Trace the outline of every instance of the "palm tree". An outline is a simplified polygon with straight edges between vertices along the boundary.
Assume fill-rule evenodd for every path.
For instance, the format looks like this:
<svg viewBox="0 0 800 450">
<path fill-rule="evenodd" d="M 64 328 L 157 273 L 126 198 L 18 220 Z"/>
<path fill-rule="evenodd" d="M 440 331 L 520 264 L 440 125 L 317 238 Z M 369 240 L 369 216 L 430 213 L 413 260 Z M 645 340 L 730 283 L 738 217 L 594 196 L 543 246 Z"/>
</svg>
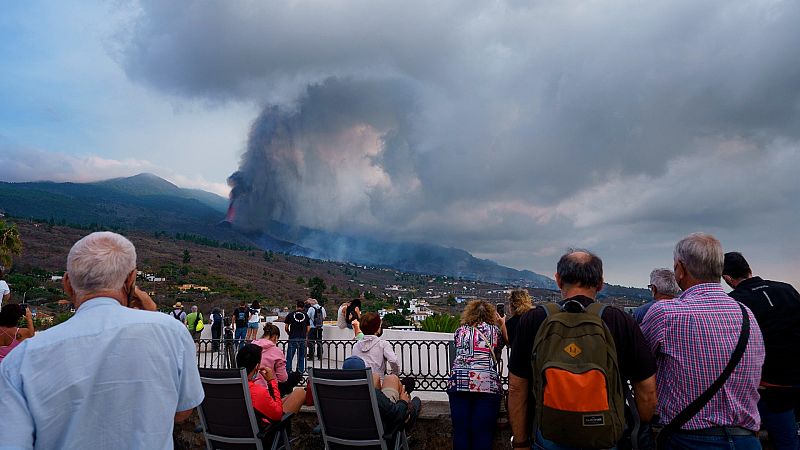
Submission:
<svg viewBox="0 0 800 450">
<path fill-rule="evenodd" d="M 22 251 L 22 241 L 16 225 L 12 224 L 8 224 L 4 221 L 0 220 L 0 265 L 7 267 L 11 266 L 14 256 L 20 255 Z"/>
</svg>

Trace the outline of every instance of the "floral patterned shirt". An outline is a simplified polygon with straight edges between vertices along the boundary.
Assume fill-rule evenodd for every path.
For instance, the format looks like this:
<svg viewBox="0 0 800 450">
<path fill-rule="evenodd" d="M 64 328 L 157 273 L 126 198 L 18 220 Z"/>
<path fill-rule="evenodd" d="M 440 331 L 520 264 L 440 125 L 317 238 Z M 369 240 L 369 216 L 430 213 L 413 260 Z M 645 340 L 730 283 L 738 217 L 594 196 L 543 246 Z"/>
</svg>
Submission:
<svg viewBox="0 0 800 450">
<path fill-rule="evenodd" d="M 456 355 L 452 368 L 452 372 L 448 385 L 448 392 L 461 392 L 490 393 L 495 394 L 500 393 L 501 388 L 497 365 L 493 357 L 493 351 L 501 342 L 500 330 L 497 326 L 484 323 L 479 323 L 476 327 L 464 325 L 458 328 L 454 335 Z"/>
</svg>

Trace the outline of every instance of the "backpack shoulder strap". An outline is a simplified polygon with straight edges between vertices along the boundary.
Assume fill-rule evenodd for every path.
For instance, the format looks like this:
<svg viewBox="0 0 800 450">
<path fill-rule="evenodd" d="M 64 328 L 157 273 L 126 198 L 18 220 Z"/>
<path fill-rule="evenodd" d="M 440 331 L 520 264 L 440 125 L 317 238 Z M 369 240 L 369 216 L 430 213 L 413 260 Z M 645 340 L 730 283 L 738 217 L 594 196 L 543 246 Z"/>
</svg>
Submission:
<svg viewBox="0 0 800 450">
<path fill-rule="evenodd" d="M 586 312 L 592 314 L 596 315 L 602 319 L 602 315 L 605 310 L 607 306 L 607 305 L 599 303 L 600 302 L 593 302 L 587 307 L 586 308 Z"/>
<path fill-rule="evenodd" d="M 540 306 L 544 307 L 543 308 L 545 313 L 545 318 L 558 313 L 561 312 L 561 308 L 558 304 L 553 302 L 550 302 Z"/>
</svg>

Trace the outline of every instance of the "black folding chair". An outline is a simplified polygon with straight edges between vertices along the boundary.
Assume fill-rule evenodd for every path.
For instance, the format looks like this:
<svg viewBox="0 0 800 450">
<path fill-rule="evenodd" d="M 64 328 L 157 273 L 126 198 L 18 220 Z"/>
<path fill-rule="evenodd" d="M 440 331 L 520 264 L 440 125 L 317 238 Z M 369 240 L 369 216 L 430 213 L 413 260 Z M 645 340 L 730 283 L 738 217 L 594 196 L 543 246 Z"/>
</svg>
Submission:
<svg viewBox="0 0 800 450">
<path fill-rule="evenodd" d="M 309 380 L 311 384 L 316 409 L 326 449 L 333 450 L 351 448 L 366 450 L 408 449 L 408 442 L 405 430 L 401 428 L 392 435 L 388 435 L 380 416 L 370 369 L 360 370 L 346 370 L 309 368 Z"/>
<path fill-rule="evenodd" d="M 205 397 L 199 408 L 199 414 L 208 450 L 264 450 L 265 444 L 270 445 L 271 450 L 291 450 L 287 427 L 293 414 L 284 414 L 282 420 L 260 430 L 252 403 L 245 369 L 212 369 L 200 368 L 199 370 Z"/>
</svg>

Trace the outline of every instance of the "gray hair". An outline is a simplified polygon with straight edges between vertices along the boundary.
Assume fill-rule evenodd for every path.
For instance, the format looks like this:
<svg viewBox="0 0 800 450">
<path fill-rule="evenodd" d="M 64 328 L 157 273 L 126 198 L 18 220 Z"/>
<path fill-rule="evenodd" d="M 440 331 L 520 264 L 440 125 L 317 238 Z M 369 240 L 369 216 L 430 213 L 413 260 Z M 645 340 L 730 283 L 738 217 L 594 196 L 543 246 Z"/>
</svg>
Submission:
<svg viewBox="0 0 800 450">
<path fill-rule="evenodd" d="M 122 288 L 128 275 L 136 268 L 136 252 L 132 243 L 124 237 L 118 234 L 110 232 L 96 232 L 86 236 L 75 243 L 68 254 L 67 263 L 67 273 L 71 284 L 77 296 L 81 296 L 105 290 L 118 290 Z"/>
<path fill-rule="evenodd" d="M 714 236 L 704 233 L 692 233 L 678 242 L 675 247 L 674 252 L 674 260 L 682 262 L 685 268 L 690 275 L 696 279 L 702 281 L 714 281 L 718 282 L 722 275 L 724 264 L 724 254 L 721 244 Z"/>
<path fill-rule="evenodd" d="M 671 269 L 665 268 L 656 268 L 650 274 L 650 284 L 656 288 L 657 293 L 677 297 L 681 290 L 676 281 L 674 273 Z"/>
</svg>

